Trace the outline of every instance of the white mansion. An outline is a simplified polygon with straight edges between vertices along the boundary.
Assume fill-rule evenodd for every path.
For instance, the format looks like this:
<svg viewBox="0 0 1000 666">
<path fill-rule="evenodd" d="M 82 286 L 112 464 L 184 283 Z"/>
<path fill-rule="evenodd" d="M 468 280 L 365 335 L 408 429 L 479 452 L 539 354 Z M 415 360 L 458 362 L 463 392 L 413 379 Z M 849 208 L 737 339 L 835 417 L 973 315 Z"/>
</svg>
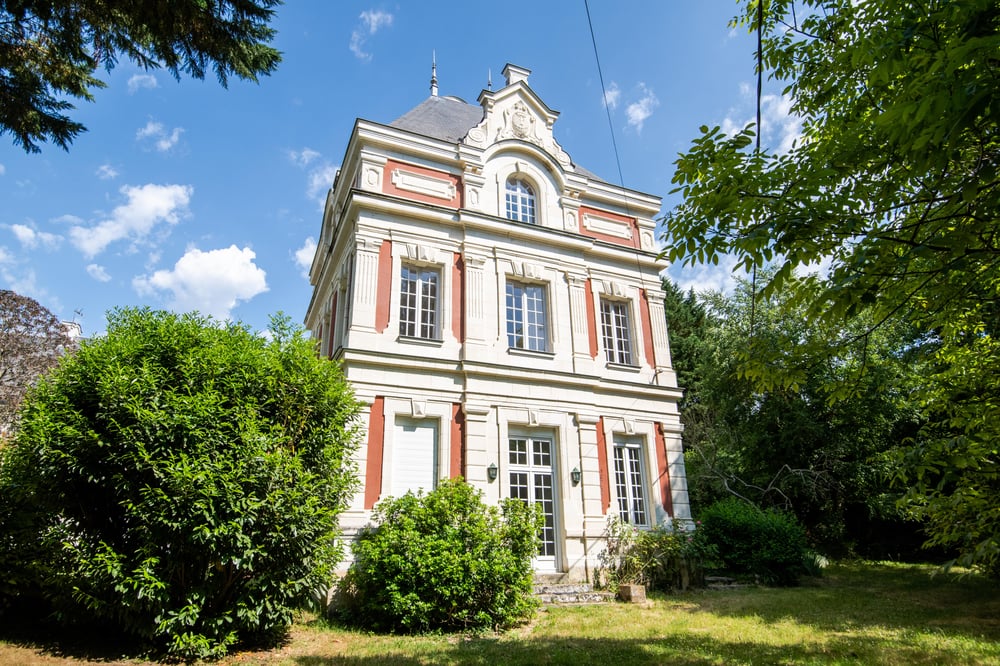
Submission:
<svg viewBox="0 0 1000 666">
<path fill-rule="evenodd" d="M 462 475 L 493 503 L 507 496 L 541 504 L 546 521 L 535 569 L 581 580 L 592 575 L 610 515 L 643 526 L 690 517 L 677 406 L 681 394 L 672 368 L 653 233 L 661 198 L 611 185 L 575 164 L 552 135 L 557 116 L 528 85 L 529 70 L 507 64 L 503 89 L 481 91 L 477 105 L 438 95 L 434 77 L 430 97 L 389 125 L 358 119 L 353 127 L 340 172 L 326 200 L 321 236 L 310 274 L 314 290 L 305 320 L 324 355 L 340 363 L 365 409 L 366 434 L 357 461 L 363 486 L 341 520 L 347 536 L 368 522 L 372 507 L 382 498 L 434 487 L 437 480 Z"/>
</svg>

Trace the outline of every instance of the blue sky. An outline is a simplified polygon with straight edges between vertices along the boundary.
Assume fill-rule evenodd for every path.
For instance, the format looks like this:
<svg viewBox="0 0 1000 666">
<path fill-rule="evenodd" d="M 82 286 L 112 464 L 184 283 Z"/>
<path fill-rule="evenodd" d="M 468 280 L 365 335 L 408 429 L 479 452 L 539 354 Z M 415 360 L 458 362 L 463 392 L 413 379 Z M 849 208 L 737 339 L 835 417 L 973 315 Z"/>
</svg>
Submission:
<svg viewBox="0 0 1000 666">
<path fill-rule="evenodd" d="M 575 162 L 611 182 L 620 180 L 583 0 L 500 4 L 434 1 L 385 3 L 294 0 L 277 9 L 275 46 L 284 53 L 277 72 L 255 84 L 232 80 L 225 90 L 213 79 L 175 81 L 166 71 L 142 71 L 126 61 L 102 78 L 108 83 L 93 103 L 79 102 L 72 116 L 89 128 L 66 152 L 47 144 L 39 155 L 27 155 L 3 134 L 0 145 L 0 287 L 34 297 L 62 319 L 80 322 L 86 336 L 98 335 L 106 328 L 105 313 L 117 306 L 149 306 L 237 319 L 263 331 L 271 314 L 281 310 L 300 323 L 312 293 L 306 273 L 320 225 L 322 201 L 340 163 L 356 116 L 388 124 L 429 96 L 431 56 L 435 52 L 440 92 L 474 103 L 491 72 L 494 90 L 503 86 L 502 67 L 509 62 L 532 70 L 528 85 L 561 116 L 553 128 L 557 139 Z M 664 211 L 677 202 L 669 194 L 676 155 L 686 149 L 702 124 L 741 127 L 754 116 L 753 39 L 727 25 L 739 6 L 730 0 L 670 1 L 591 0 L 590 8 L 625 186 L 664 197 Z M 773 83 L 764 99 L 765 143 L 779 147 L 799 133 Z M 687 288 L 727 288 L 731 278 L 723 267 L 670 267 L 670 275 Z"/>
</svg>

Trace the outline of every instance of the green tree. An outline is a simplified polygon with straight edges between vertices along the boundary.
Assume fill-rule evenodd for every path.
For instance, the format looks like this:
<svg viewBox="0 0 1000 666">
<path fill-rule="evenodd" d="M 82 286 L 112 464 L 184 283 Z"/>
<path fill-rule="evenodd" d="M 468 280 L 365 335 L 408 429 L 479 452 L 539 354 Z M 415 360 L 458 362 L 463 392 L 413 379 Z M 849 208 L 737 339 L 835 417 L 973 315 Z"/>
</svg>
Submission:
<svg viewBox="0 0 1000 666">
<path fill-rule="evenodd" d="M 122 55 L 146 70 L 163 66 L 177 79 L 183 73 L 202 80 L 211 69 L 224 87 L 231 76 L 256 81 L 259 75 L 272 73 L 281 59 L 278 51 L 267 45 L 275 33 L 268 24 L 281 0 L 156 0 L 149 2 L 107 2 L 103 0 L 9 0 L 0 3 L 0 134 L 12 133 L 14 142 L 28 152 L 39 152 L 38 142 L 51 141 L 65 149 L 86 128 L 63 113 L 74 108 L 68 97 L 93 101 L 92 89 L 106 85 L 94 75 L 100 67 L 110 72 Z"/>
<path fill-rule="evenodd" d="M 932 543 L 961 548 L 961 563 L 1000 566 L 1000 401 L 997 302 L 1000 297 L 1000 246 L 998 240 L 1000 137 L 1000 8 L 994 0 L 933 1 L 748 0 L 736 22 L 756 31 L 760 17 L 762 65 L 773 78 L 785 83 L 793 112 L 803 119 L 802 136 L 788 154 L 753 149 L 755 130 L 752 124 L 733 136 L 708 126 L 678 160 L 674 179 L 685 200 L 665 217 L 669 235 L 666 256 L 679 262 L 717 261 L 721 254 L 734 254 L 739 268 L 754 269 L 773 261 L 778 270 L 758 285 L 760 297 L 780 293 L 809 320 L 830 326 L 846 320 L 865 321 L 866 330 L 845 329 L 849 337 L 832 346 L 827 340 L 806 341 L 791 348 L 767 349 L 751 330 L 741 371 L 763 388 L 801 384 L 814 360 L 897 320 L 922 332 L 922 400 L 928 435 L 912 446 L 902 478 L 909 486 L 910 507 L 929 521 Z M 830 267 L 822 277 L 802 278 L 797 270 L 824 262 Z M 850 381 L 832 395 L 850 395 Z M 779 356 L 796 362 L 773 363 Z"/>
<path fill-rule="evenodd" d="M 24 402 L 14 444 L 0 452 L 0 567 L 10 595 L 41 594 L 67 621 L 107 621 L 180 659 L 221 656 L 240 639 L 276 639 L 290 623 L 293 609 L 318 594 L 323 600 L 342 552 L 337 536 L 337 519 L 356 485 L 353 466 L 355 402 L 337 366 L 316 358 L 312 344 L 284 318 L 273 319 L 270 341 L 237 324 L 222 324 L 194 315 L 127 309 L 110 314 L 106 336 L 89 341 L 40 382 Z"/>
<path fill-rule="evenodd" d="M 804 344 L 819 345 L 824 338 L 838 340 L 851 335 L 840 328 L 828 329 L 809 321 L 780 294 L 755 298 L 750 280 L 739 280 L 733 295 L 711 292 L 700 297 L 707 324 L 700 329 L 696 348 L 689 340 L 678 349 L 698 349 L 690 374 L 692 385 L 681 405 L 690 491 L 696 511 L 723 497 L 736 496 L 759 506 L 792 510 L 807 529 L 813 543 L 828 553 L 899 554 L 906 544 L 886 552 L 878 537 L 888 529 L 909 536 L 910 548 L 918 525 L 905 525 L 893 503 L 900 495 L 890 487 L 891 475 L 898 465 L 893 455 L 904 438 L 915 435 L 919 421 L 908 395 L 914 379 L 909 357 L 913 344 L 906 331 L 885 327 L 869 335 L 865 342 L 839 348 L 836 353 L 817 360 L 794 387 L 779 385 L 764 389 L 739 374 L 752 320 L 755 326 L 755 349 L 769 354 L 775 364 L 783 363 L 782 352 Z M 832 401 L 830 392 L 848 382 L 852 385 L 851 395 Z M 687 364 L 676 352 L 676 364 Z M 856 321 L 854 331 L 864 327 Z"/>
</svg>

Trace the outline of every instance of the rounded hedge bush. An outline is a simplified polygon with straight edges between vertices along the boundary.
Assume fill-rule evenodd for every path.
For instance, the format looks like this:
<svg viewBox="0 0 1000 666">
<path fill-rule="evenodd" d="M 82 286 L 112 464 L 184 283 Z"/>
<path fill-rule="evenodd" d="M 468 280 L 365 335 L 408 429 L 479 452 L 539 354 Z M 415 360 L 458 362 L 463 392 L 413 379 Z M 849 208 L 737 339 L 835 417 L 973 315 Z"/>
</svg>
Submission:
<svg viewBox="0 0 1000 666">
<path fill-rule="evenodd" d="M 358 408 L 337 365 L 317 359 L 312 344 L 284 318 L 273 319 L 270 341 L 241 326 L 190 315 L 127 308 L 110 314 L 107 334 L 86 343 L 40 383 L 25 401 L 14 442 L 0 451 L 0 570 L 13 571 L 14 594 L 41 593 L 65 620 L 100 620 L 147 640 L 176 659 L 219 657 L 238 641 L 279 636 L 291 622 L 293 610 L 329 586 L 342 551 L 336 538 L 338 517 L 357 483 L 350 458 L 357 441 L 352 426 Z"/>
<path fill-rule="evenodd" d="M 537 605 L 533 592 L 532 559 L 538 548 L 539 513 L 520 500 L 506 499 L 499 508 L 483 504 L 481 492 L 458 479 L 441 482 L 433 492 L 387 499 L 376 506 L 372 525 L 362 531 L 352 548 L 355 560 L 343 582 L 341 618 L 372 630 L 414 632 L 466 630 L 495 630 L 507 628 L 529 619 Z"/>
<path fill-rule="evenodd" d="M 736 575 L 751 576 L 767 585 L 795 585 L 805 571 L 804 562 L 807 552 L 807 543 L 805 531 L 792 515 L 772 509 L 762 509 L 736 498 L 727 498 L 711 505 L 700 514 L 701 525 L 699 529 L 706 541 L 716 548 L 715 554 L 725 570 Z"/>
</svg>

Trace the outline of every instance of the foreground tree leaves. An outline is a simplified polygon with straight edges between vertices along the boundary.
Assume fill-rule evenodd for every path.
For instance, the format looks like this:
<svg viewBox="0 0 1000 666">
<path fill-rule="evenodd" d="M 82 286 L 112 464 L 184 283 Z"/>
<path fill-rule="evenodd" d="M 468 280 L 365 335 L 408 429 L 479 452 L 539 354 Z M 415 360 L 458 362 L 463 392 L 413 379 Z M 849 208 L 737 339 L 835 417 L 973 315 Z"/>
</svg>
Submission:
<svg viewBox="0 0 1000 666">
<path fill-rule="evenodd" d="M 269 341 L 236 324 L 222 325 L 202 317 L 144 310 L 120 310 L 110 316 L 106 336 L 86 343 L 39 384 L 24 404 L 15 442 L 0 453 L 0 600 L 42 596 L 66 622 L 103 621 L 149 642 L 154 649 L 185 660 L 220 656 L 241 640 L 276 640 L 290 624 L 294 609 L 315 599 L 323 600 L 343 551 L 337 538 L 338 516 L 352 494 L 356 480 L 350 457 L 357 443 L 352 426 L 357 407 L 337 365 L 316 358 L 311 343 L 285 319 L 274 319 Z"/>
<path fill-rule="evenodd" d="M 814 322 L 830 326 L 864 317 L 870 332 L 897 320 L 922 332 L 920 352 L 924 376 L 918 394 L 928 424 L 923 438 L 910 449 L 901 479 L 908 484 L 910 508 L 930 521 L 932 543 L 961 548 L 961 562 L 998 570 L 1000 558 L 1000 396 L 997 391 L 1000 266 L 998 235 L 1000 140 L 1000 7 L 992 0 L 911 2 L 886 0 L 858 3 L 847 0 L 772 1 L 763 4 L 763 63 L 773 77 L 786 83 L 792 111 L 803 119 L 803 136 L 788 154 L 751 150 L 756 128 L 749 126 L 733 137 L 708 127 L 678 161 L 674 180 L 685 201 L 666 216 L 669 260 L 688 263 L 718 260 L 720 255 L 734 254 L 739 268 L 752 269 L 772 262 L 777 270 L 758 286 L 761 298 L 783 291 L 789 304 Z M 796 386 L 813 359 L 836 353 L 836 347 L 811 341 L 773 352 L 754 346 L 752 335 L 741 371 L 761 387 Z M 756 31 L 759 3 L 748 1 L 736 22 Z M 801 268 L 828 266 L 819 277 L 802 278 Z M 830 394 L 836 399 L 850 395 L 849 384 Z M 865 339 L 863 330 L 843 344 Z"/>
<path fill-rule="evenodd" d="M 0 134 L 11 133 L 15 143 L 27 152 L 40 152 L 39 142 L 51 141 L 64 149 L 86 128 L 64 113 L 74 108 L 69 98 L 93 101 L 92 89 L 106 85 L 94 75 L 100 66 L 110 72 L 121 55 L 147 70 L 163 66 L 177 79 L 183 73 L 202 80 L 211 69 L 224 87 L 232 76 L 252 81 L 275 70 L 281 58 L 278 51 L 267 45 L 275 33 L 268 25 L 280 0 L 155 0 L 151 2 L 108 2 L 101 0 L 17 0 L 0 3 Z"/>
</svg>

